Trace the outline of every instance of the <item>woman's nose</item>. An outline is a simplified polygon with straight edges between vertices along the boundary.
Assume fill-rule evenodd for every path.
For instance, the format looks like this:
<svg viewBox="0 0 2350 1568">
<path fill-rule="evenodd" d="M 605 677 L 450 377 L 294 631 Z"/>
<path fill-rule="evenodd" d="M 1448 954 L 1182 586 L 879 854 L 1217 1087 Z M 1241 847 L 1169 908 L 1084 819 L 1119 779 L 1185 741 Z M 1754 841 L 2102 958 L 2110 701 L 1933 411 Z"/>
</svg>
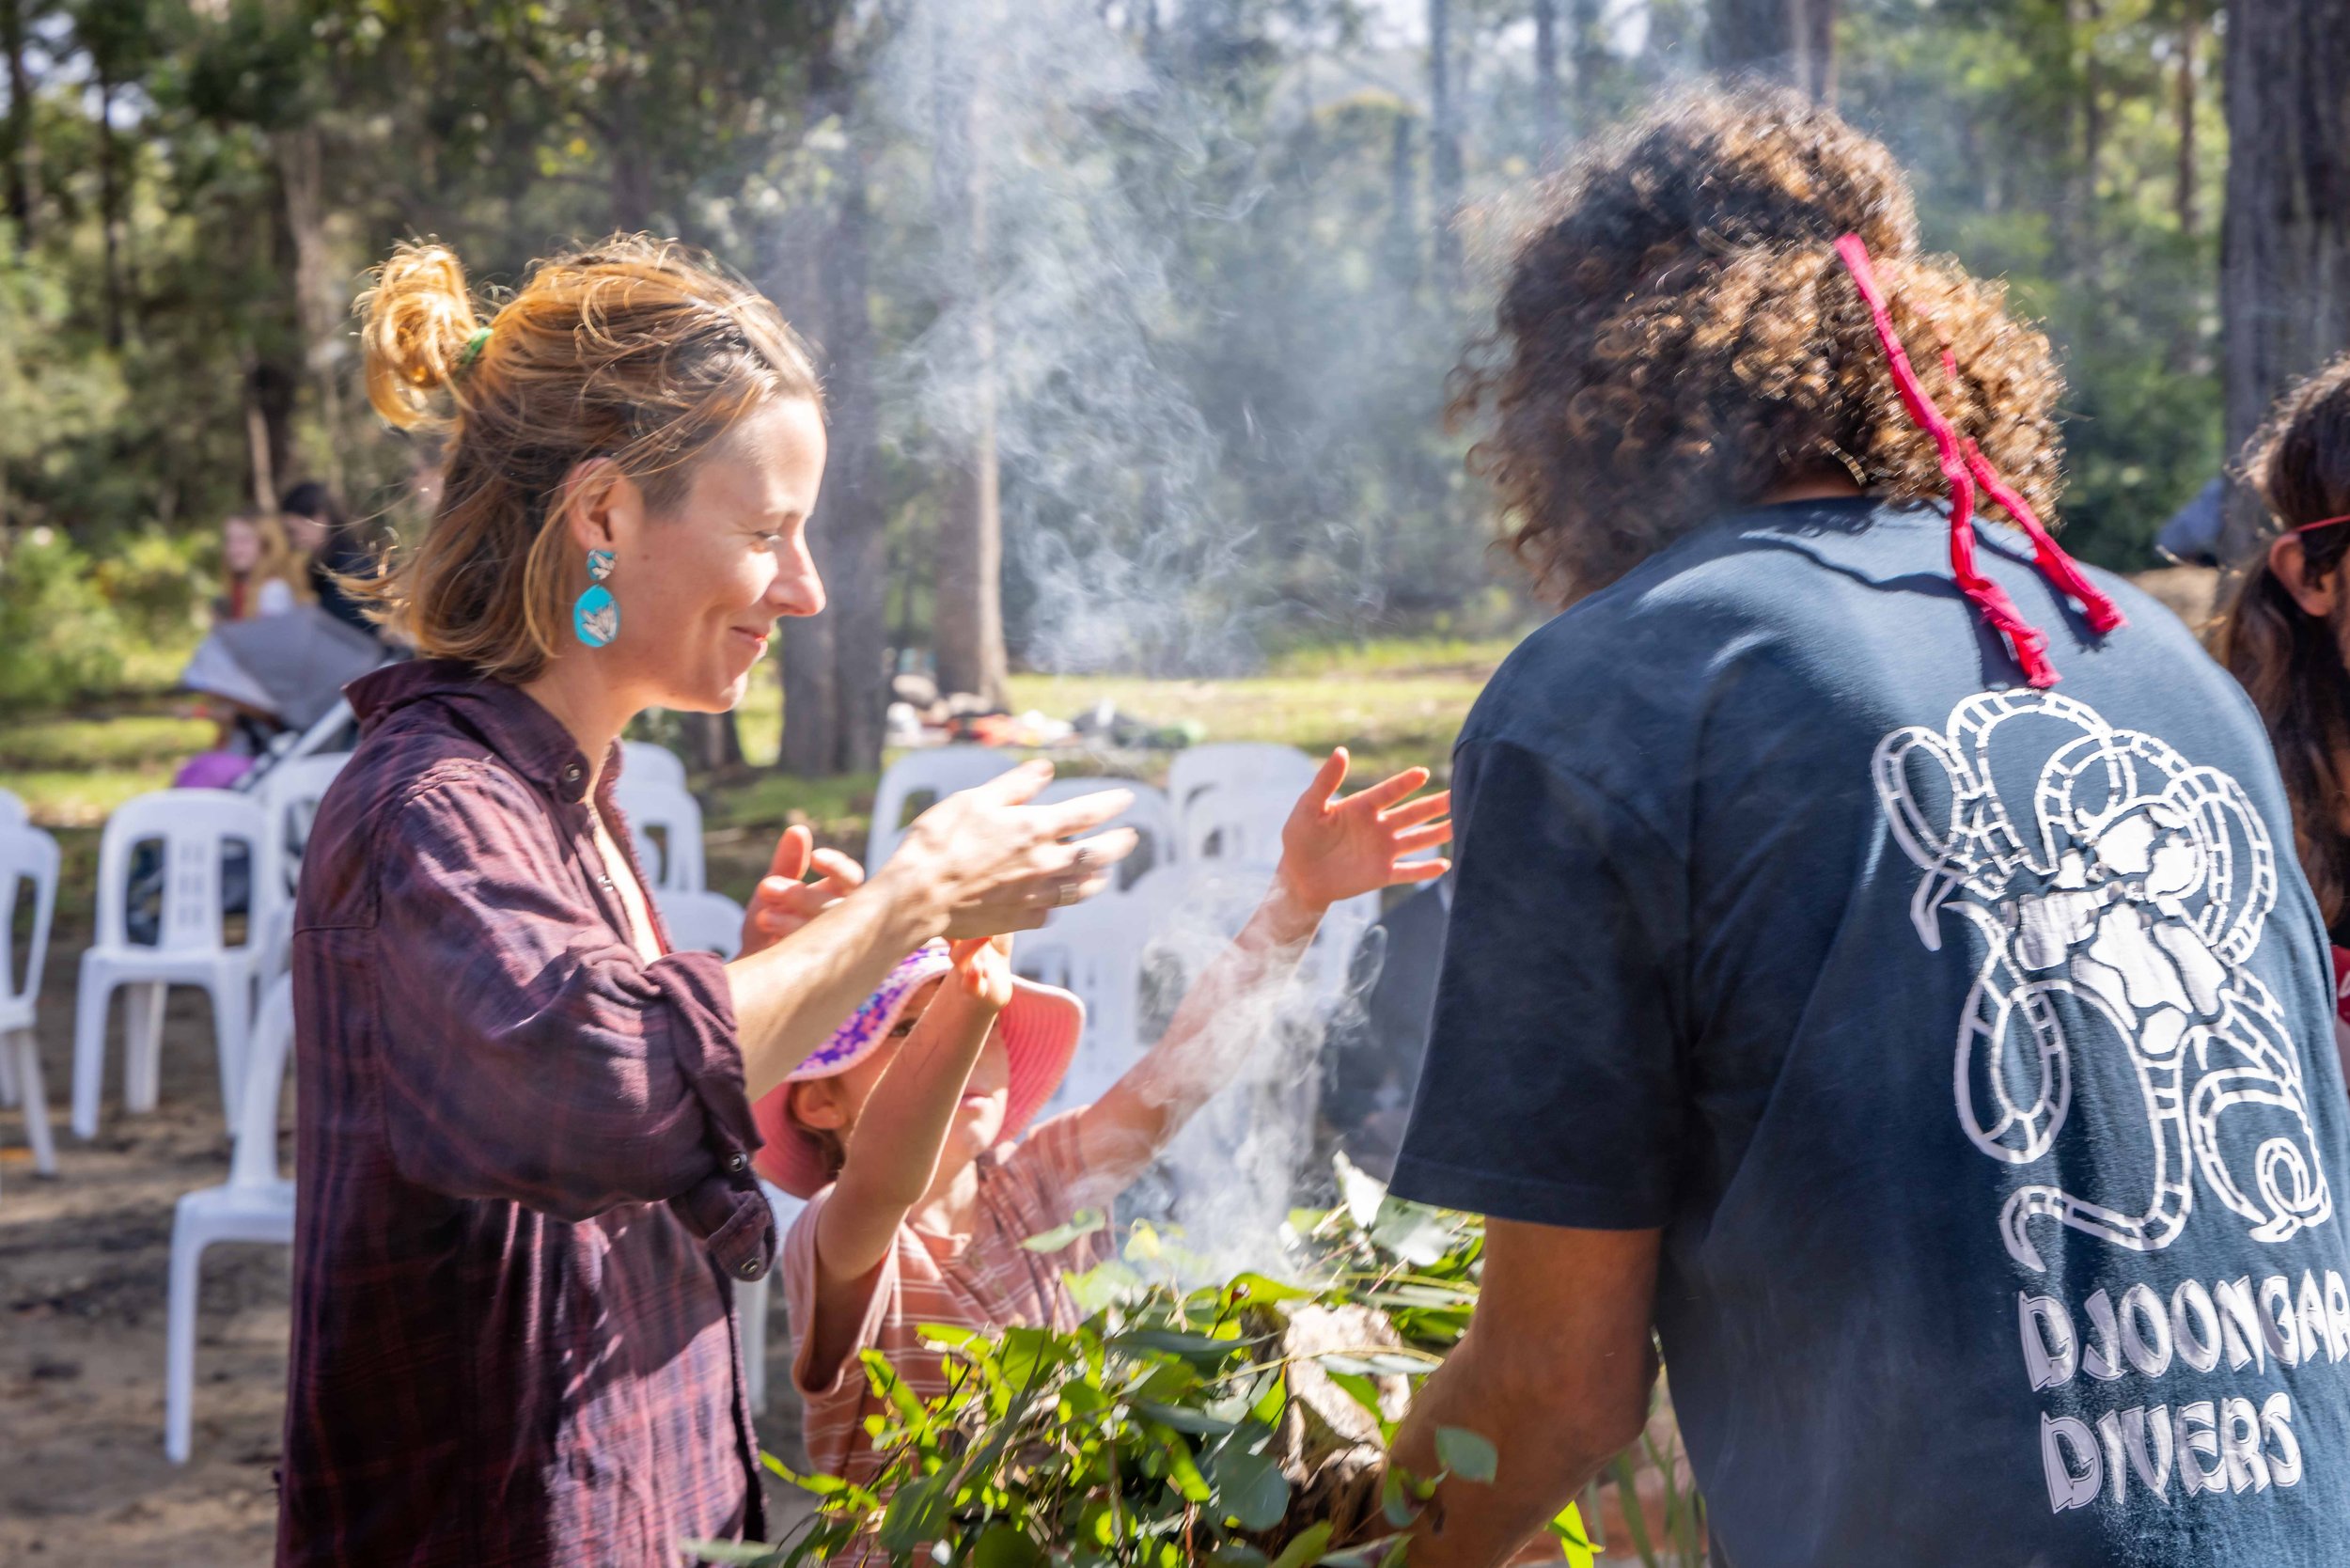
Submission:
<svg viewBox="0 0 2350 1568">
<path fill-rule="evenodd" d="M 807 617 L 819 614 L 826 605 L 826 595 L 822 577 L 807 547 L 804 531 L 796 531 L 778 550 L 778 570 L 765 598 L 778 617 Z"/>
</svg>

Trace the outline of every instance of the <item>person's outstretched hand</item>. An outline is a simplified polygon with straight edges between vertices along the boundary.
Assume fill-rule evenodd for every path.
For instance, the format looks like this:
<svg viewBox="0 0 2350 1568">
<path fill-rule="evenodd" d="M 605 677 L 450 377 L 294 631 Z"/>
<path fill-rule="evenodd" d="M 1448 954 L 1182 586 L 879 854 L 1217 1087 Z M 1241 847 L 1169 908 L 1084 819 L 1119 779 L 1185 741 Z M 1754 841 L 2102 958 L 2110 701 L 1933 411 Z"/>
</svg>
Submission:
<svg viewBox="0 0 2350 1568">
<path fill-rule="evenodd" d="M 1297 803 L 1282 832 L 1283 852 L 1277 871 L 1278 883 L 1293 901 L 1315 910 L 1393 884 L 1425 882 L 1441 875 L 1451 864 L 1444 857 L 1406 862 L 1403 857 L 1448 842 L 1453 834 L 1451 822 L 1439 820 L 1449 810 L 1449 791 L 1410 799 L 1432 776 L 1426 767 L 1411 767 L 1340 800 L 1336 795 L 1350 768 L 1347 750 L 1335 747 Z"/>
<path fill-rule="evenodd" d="M 1107 790 L 1043 807 L 1028 803 L 1054 776 L 1049 763 L 1029 761 L 972 789 L 950 794 L 916 818 L 874 885 L 909 898 L 919 898 L 943 914 L 943 935 L 952 941 L 1042 927 L 1052 909 L 1078 902 L 1107 887 L 1111 869 L 1134 850 L 1138 840 L 1130 827 L 1093 832 L 1134 804 L 1130 791 Z"/>
<path fill-rule="evenodd" d="M 837 850 L 814 848 L 811 829 L 796 823 L 779 837 L 768 872 L 761 880 L 744 915 L 741 951 L 744 957 L 763 949 L 807 924 L 818 914 L 854 891 L 865 882 L 865 870 L 857 861 Z M 811 870 L 819 873 L 816 881 L 807 880 Z"/>
</svg>

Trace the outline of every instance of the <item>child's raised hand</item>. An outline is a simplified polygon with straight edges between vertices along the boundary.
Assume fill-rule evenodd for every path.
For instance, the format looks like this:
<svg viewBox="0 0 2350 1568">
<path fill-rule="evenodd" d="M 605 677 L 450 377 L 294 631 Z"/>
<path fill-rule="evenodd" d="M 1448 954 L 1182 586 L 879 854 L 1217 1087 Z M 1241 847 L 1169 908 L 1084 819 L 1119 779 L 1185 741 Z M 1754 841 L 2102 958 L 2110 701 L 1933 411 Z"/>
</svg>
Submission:
<svg viewBox="0 0 2350 1568">
<path fill-rule="evenodd" d="M 856 889 L 866 880 L 863 867 L 840 851 L 814 848 L 811 831 L 807 826 L 794 824 L 779 838 L 767 875 L 760 881 L 745 912 L 740 956 L 747 956 L 770 946 L 807 924 L 814 917 Z M 812 869 L 819 876 L 815 882 L 805 880 Z"/>
<path fill-rule="evenodd" d="M 1425 767 L 1409 768 L 1340 800 L 1336 794 L 1350 767 L 1346 749 L 1335 748 L 1298 802 L 1283 830 L 1283 852 L 1277 873 L 1282 886 L 1298 902 L 1315 909 L 1394 884 L 1430 881 L 1449 869 L 1449 861 L 1441 857 L 1405 863 L 1402 857 L 1449 841 L 1453 830 L 1449 821 L 1439 821 L 1449 809 L 1449 791 L 1410 799 L 1432 776 Z"/>
<path fill-rule="evenodd" d="M 1009 933 L 998 936 L 949 942 L 949 952 L 955 966 L 958 985 L 964 995 L 979 1004 L 999 1012 L 1011 999 L 1014 979 L 1010 964 L 1012 936 Z"/>
</svg>

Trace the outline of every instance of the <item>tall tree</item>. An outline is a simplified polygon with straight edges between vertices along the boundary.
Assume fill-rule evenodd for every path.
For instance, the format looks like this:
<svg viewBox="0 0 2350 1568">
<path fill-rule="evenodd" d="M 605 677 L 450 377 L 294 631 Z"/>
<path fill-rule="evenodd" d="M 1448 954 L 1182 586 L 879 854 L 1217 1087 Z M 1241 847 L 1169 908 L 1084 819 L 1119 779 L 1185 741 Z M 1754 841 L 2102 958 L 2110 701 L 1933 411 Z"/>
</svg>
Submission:
<svg viewBox="0 0 2350 1568">
<path fill-rule="evenodd" d="M 34 88 L 27 56 L 28 15 L 33 0 L 0 0 L 0 51 L 6 54 L 9 101 L 7 126 L 7 212 L 14 225 L 20 245 L 29 246 L 38 237 L 39 188 L 38 142 L 34 134 Z"/>
<path fill-rule="evenodd" d="M 2297 0 L 2235 0 L 2229 8 L 2223 86 L 2232 155 L 2226 178 L 2220 279 L 2225 438 L 2229 453 L 2239 451 L 2282 390 L 2350 347 L 2350 32 L 2334 8 Z M 2226 540 L 2232 559 L 2257 539 L 2262 520 L 2257 503 L 2239 485 L 2230 498 Z"/>
<path fill-rule="evenodd" d="M 1562 117 L 1558 33 L 1558 0 L 1532 0 L 1532 18 L 1534 24 L 1534 73 L 1537 136 L 1540 160 L 1545 166 L 1557 158 L 1562 134 Z"/>
<path fill-rule="evenodd" d="M 951 414 L 956 428 L 942 432 L 944 484 L 932 633 L 940 686 L 948 693 L 972 693 L 992 706 L 1004 703 L 1009 671 L 1002 625 L 1003 545 L 996 425 L 995 348 L 987 279 L 990 246 L 985 142 L 980 132 L 987 88 L 977 54 L 955 47 L 941 7 L 932 56 L 935 125 L 932 197 L 951 295 L 943 304 L 946 319 L 960 331 L 952 352 L 963 374 L 962 406 Z"/>
<path fill-rule="evenodd" d="M 784 772 L 808 776 L 873 771 L 880 765 L 886 699 L 888 554 L 874 368 L 876 346 L 870 310 L 870 182 L 867 167 L 873 140 L 854 126 L 857 61 L 847 24 L 838 20 L 809 66 L 811 120 L 835 129 L 825 167 L 827 204 L 794 292 L 805 293 L 817 337 L 828 402 L 829 453 L 823 488 L 809 532 L 828 586 L 828 608 L 821 616 L 787 620 L 784 639 L 785 724 L 779 763 Z"/>
<path fill-rule="evenodd" d="M 2173 206 L 2181 233 L 2194 235 L 2200 227 L 2198 146 L 2198 66 L 2206 18 L 2203 8 L 2205 0 L 2182 0 L 2177 36 L 2173 102 L 2177 152 Z"/>
<path fill-rule="evenodd" d="M 1450 0 L 1428 0 L 1430 112 L 1430 169 L 1439 286 L 1449 287 L 1455 279 L 1461 257 L 1457 226 L 1463 200 L 1464 174 L 1458 105 L 1454 86 Z"/>
<path fill-rule="evenodd" d="M 1713 68 L 1727 74 L 1753 75 L 1792 84 L 1820 102 L 1833 101 L 1836 82 L 1835 30 L 1838 0 L 1710 0 L 1708 10 L 1708 59 Z"/>
</svg>

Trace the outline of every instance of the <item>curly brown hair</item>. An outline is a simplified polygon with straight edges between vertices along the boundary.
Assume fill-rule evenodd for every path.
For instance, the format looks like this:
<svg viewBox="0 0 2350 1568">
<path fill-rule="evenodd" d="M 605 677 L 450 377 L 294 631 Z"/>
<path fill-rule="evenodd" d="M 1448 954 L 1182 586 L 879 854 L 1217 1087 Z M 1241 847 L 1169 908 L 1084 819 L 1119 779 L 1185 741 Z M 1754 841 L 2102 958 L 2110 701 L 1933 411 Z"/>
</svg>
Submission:
<svg viewBox="0 0 2350 1568">
<path fill-rule="evenodd" d="M 1832 247 L 1847 232 L 1867 243 L 1890 298 L 1896 327 L 1931 397 L 2034 510 L 2048 518 L 2060 485 L 2060 443 L 2052 414 L 2062 386 L 2045 338 L 2007 315 L 2001 288 L 1919 254 L 1914 202 L 1904 175 L 1885 147 L 1796 93 L 1712 89 L 1680 99 L 1590 151 L 1543 189 L 1511 252 L 1495 330 L 1454 374 L 1454 420 L 1491 419 L 1470 463 L 1495 485 L 1512 545 L 1548 596 L 1564 604 L 1604 587 L 1709 517 L 1753 502 L 1786 478 L 1841 469 L 1865 489 L 1896 502 L 1938 499 L 1948 494 L 1932 440 L 1905 416 L 1860 294 Z"/>
<path fill-rule="evenodd" d="M 2342 623 L 2350 619 L 2350 604 L 2340 604 L 2332 619 L 2305 612 L 2269 563 L 2273 533 L 2246 566 L 2212 638 L 2218 657 L 2246 688 L 2267 727 L 2292 808 L 2297 854 L 2329 927 L 2341 929 L 2350 893 L 2350 672 L 2344 666 Z M 2285 531 L 2350 513 L 2350 355 L 2344 355 L 2285 395 L 2247 447 L 2238 469 Z M 2306 581 L 2317 585 L 2338 576 L 2350 554 L 2350 523 L 2299 534 Z"/>
</svg>

